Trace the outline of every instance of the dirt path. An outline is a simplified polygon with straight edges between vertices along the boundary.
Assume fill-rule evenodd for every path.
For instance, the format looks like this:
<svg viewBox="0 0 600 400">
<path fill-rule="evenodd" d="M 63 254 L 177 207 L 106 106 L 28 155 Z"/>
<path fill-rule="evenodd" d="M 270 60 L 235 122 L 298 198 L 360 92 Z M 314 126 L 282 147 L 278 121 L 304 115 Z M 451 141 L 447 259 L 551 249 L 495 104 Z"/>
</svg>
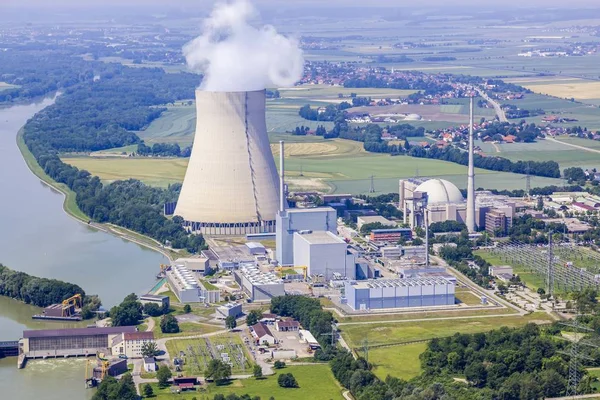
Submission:
<svg viewBox="0 0 600 400">
<path fill-rule="evenodd" d="M 500 153 L 501 151 L 497 144 L 496 143 L 492 143 L 492 144 L 494 148 L 497 153 Z"/>
<path fill-rule="evenodd" d="M 590 152 L 596 153 L 600 153 L 600 150 L 596 149 L 588 148 L 583 146 L 577 145 L 570 143 L 563 142 L 559 140 L 552 138 L 547 137 L 546 140 L 547 140 L 567 146 L 579 149 Z"/>
</svg>

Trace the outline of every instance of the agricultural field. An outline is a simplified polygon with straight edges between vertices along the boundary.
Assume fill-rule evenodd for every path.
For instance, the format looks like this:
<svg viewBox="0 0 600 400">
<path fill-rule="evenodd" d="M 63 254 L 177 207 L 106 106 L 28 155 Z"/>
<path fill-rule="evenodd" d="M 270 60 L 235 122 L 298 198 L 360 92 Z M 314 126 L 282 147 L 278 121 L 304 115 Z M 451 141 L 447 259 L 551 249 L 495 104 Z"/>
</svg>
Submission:
<svg viewBox="0 0 600 400">
<path fill-rule="evenodd" d="M 303 400 L 313 398 L 317 398 L 315 392 L 318 388 L 318 399 L 343 400 L 342 389 L 335 379 L 328 364 L 316 364 L 308 366 L 288 366 L 281 370 L 276 370 L 276 374 L 257 380 L 253 378 L 240 380 L 236 379 L 223 386 L 212 384 L 202 388 L 197 392 L 191 392 L 187 394 L 172 394 L 169 388 L 160 389 L 157 384 L 152 384 L 157 400 L 182 400 L 194 397 L 201 398 L 205 395 L 212 399 L 217 394 L 227 395 L 232 393 L 238 395 L 248 394 L 252 397 L 257 396 L 265 400 L 270 398 L 290 400 Z M 299 387 L 292 389 L 285 389 L 278 386 L 277 379 L 280 373 L 292 373 L 297 380 Z"/>
<path fill-rule="evenodd" d="M 219 359 L 230 363 L 232 370 L 232 374 L 247 374 L 251 373 L 252 363 L 245 347 L 238 335 L 227 334 L 207 338 L 189 339 L 177 339 L 166 341 L 167 350 L 171 358 L 180 356 L 182 351 L 184 363 L 182 372 L 186 375 L 191 376 L 202 375 L 211 359 Z"/>
<path fill-rule="evenodd" d="M 181 158 L 122 158 L 108 157 L 104 158 L 94 157 L 63 157 L 62 160 L 81 169 L 84 169 L 99 177 L 103 182 L 108 183 L 118 180 L 123 180 L 133 178 L 138 179 L 149 185 L 161 187 L 166 187 L 170 184 L 181 182 L 185 174 L 188 160 Z"/>
<path fill-rule="evenodd" d="M 537 93 L 562 98 L 569 99 L 573 98 L 585 102 L 588 100 L 600 100 L 600 82 L 581 79 L 565 78 L 560 78 L 548 79 L 548 77 L 541 77 L 539 78 L 521 78 L 507 79 L 507 81 L 523 86 Z"/>
<path fill-rule="evenodd" d="M 600 167 L 600 153 L 593 151 L 587 151 L 566 145 L 569 143 L 587 148 L 600 150 L 600 142 L 584 139 L 565 137 L 560 137 L 557 142 L 549 139 L 543 140 L 539 140 L 534 143 L 506 143 L 496 144 L 487 142 L 475 141 L 476 145 L 480 147 L 485 154 L 499 156 L 515 161 L 523 160 L 538 161 L 555 161 L 559 163 L 561 170 L 570 167 L 597 168 Z"/>
<path fill-rule="evenodd" d="M 420 342 L 411 344 L 396 346 L 384 347 L 369 349 L 368 354 L 368 361 L 374 365 L 373 371 L 380 379 L 384 380 L 388 375 L 407 380 L 411 379 L 421 374 L 422 370 L 419 356 L 427 349 L 427 342 Z M 357 351 L 360 356 L 365 356 L 364 351 L 360 349 Z"/>
<path fill-rule="evenodd" d="M 315 190 L 338 193 L 368 193 L 370 185 L 370 176 L 373 175 L 376 194 L 398 191 L 398 179 L 417 176 L 445 178 L 460 187 L 466 187 L 466 167 L 445 161 L 370 153 L 363 151 L 361 143 L 340 139 L 328 139 L 316 138 L 311 142 L 309 138 L 286 135 L 295 142 L 287 144 L 286 159 L 286 173 L 292 190 Z M 63 157 L 63 161 L 82 169 L 86 169 L 106 182 L 122 179 L 137 178 L 148 184 L 163 187 L 183 180 L 188 159 L 148 158 L 127 158 Z M 525 182 L 522 175 L 476 169 L 476 187 L 507 189 L 525 188 Z M 532 177 L 532 186 L 544 186 L 563 183 L 560 179 Z M 279 139 L 287 136 L 281 135 L 272 135 L 271 139 Z M 278 155 L 278 147 L 273 145 L 273 149 Z"/>
<path fill-rule="evenodd" d="M 136 132 L 140 138 L 144 140 L 146 144 L 151 146 L 154 143 L 177 143 L 183 147 L 191 145 L 193 141 L 196 123 L 196 115 L 195 104 L 189 105 L 186 101 L 176 106 L 168 106 L 166 111 L 157 119 L 152 122 L 145 130 Z"/>
<path fill-rule="evenodd" d="M 585 104 L 564 99 L 536 94 L 527 94 L 524 99 L 505 101 L 506 104 L 512 104 L 518 107 L 526 109 L 533 109 L 542 108 L 546 113 L 546 115 L 553 115 L 575 119 L 577 121 L 560 124 L 562 127 L 576 126 L 586 127 L 590 130 L 596 130 L 600 129 L 600 108 L 589 104 Z M 544 125 L 547 124 L 542 121 L 544 115 L 530 118 L 526 118 L 526 122 Z M 517 123 L 520 120 L 512 120 Z"/>
<path fill-rule="evenodd" d="M 342 330 L 342 335 L 350 347 L 359 348 L 364 345 L 363 341 L 367 338 L 370 345 L 380 345 L 402 343 L 448 336 L 457 332 L 466 333 L 486 332 L 502 326 L 514 327 L 523 325 L 529 322 L 545 323 L 553 320 L 547 313 L 536 312 L 525 316 L 515 315 L 488 317 L 459 318 L 441 319 L 429 321 L 397 321 L 392 324 L 388 323 L 380 323 L 339 326 Z"/>
</svg>

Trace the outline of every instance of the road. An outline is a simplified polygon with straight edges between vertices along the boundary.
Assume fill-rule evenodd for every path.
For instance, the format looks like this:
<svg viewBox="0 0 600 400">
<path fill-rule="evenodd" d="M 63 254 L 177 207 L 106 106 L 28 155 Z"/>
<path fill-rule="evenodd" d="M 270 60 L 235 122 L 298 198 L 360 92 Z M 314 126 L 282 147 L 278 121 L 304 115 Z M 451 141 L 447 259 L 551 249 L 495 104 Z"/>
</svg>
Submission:
<svg viewBox="0 0 600 400">
<path fill-rule="evenodd" d="M 504 111 L 501 108 L 499 103 L 492 99 L 486 94 L 484 90 L 478 87 L 474 87 L 480 95 L 494 107 L 497 116 L 500 122 L 508 122 L 508 120 L 506 116 Z"/>
<path fill-rule="evenodd" d="M 600 153 L 600 150 L 577 145 L 570 143 L 566 143 L 559 140 L 553 139 L 555 138 L 546 137 L 546 140 L 562 144 L 563 145 L 579 149 L 590 152 L 596 153 Z"/>
</svg>

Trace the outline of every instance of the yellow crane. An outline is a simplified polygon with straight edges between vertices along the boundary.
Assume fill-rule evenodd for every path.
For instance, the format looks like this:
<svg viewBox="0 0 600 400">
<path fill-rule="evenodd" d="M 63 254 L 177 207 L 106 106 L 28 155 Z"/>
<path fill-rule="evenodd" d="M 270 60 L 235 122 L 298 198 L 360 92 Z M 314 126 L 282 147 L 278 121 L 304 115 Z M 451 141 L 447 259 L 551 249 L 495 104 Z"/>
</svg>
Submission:
<svg viewBox="0 0 600 400">
<path fill-rule="evenodd" d="M 72 315 L 70 314 L 71 307 L 76 308 L 82 308 L 82 298 L 81 294 L 76 294 L 62 301 L 62 315 L 63 317 Z"/>
</svg>

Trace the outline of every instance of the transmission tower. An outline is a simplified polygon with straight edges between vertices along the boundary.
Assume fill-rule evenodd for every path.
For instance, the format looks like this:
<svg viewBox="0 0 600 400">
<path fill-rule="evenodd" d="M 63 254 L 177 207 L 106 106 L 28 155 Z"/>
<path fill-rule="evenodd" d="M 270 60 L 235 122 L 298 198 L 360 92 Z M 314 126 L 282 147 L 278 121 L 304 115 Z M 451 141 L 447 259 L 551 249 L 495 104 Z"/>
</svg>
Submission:
<svg viewBox="0 0 600 400">
<path fill-rule="evenodd" d="M 332 347 L 335 346 L 335 341 L 337 337 L 337 328 L 335 324 L 333 322 L 331 326 L 332 330 L 331 333 L 323 334 L 321 335 L 326 336 L 331 336 L 331 343 Z"/>
<path fill-rule="evenodd" d="M 369 193 L 375 193 L 374 181 L 374 177 L 372 174 L 370 177 L 370 184 Z"/>
<path fill-rule="evenodd" d="M 302 176 L 300 177 L 304 176 L 303 173 L 303 167 L 301 163 L 300 168 L 300 172 L 299 176 Z"/>
<path fill-rule="evenodd" d="M 530 198 L 531 190 L 531 183 L 530 166 L 528 162 L 526 169 L 526 175 L 525 179 L 526 183 L 526 194 L 528 199 Z"/>
<path fill-rule="evenodd" d="M 368 359 L 369 345 L 368 337 L 367 335 L 363 341 L 363 348 L 364 358 L 367 363 L 368 363 Z"/>
<path fill-rule="evenodd" d="M 553 297 L 554 281 L 554 265 L 553 242 L 552 238 L 553 234 L 553 230 L 548 233 L 548 257 L 547 280 L 547 293 L 549 298 Z"/>
<path fill-rule="evenodd" d="M 582 325 L 579 320 L 580 315 L 579 313 L 572 322 L 561 324 L 570 327 L 574 330 L 575 335 L 569 351 L 563 353 L 569 355 L 569 369 L 568 382 L 566 394 L 566 397 L 573 396 L 577 396 L 577 391 L 580 379 L 579 368 L 580 364 L 580 360 L 592 360 L 594 359 L 583 354 L 582 355 L 580 350 L 585 346 L 595 348 L 599 347 L 598 346 L 590 342 L 583 339 L 583 334 L 586 333 L 593 332 L 593 330 Z"/>
</svg>

